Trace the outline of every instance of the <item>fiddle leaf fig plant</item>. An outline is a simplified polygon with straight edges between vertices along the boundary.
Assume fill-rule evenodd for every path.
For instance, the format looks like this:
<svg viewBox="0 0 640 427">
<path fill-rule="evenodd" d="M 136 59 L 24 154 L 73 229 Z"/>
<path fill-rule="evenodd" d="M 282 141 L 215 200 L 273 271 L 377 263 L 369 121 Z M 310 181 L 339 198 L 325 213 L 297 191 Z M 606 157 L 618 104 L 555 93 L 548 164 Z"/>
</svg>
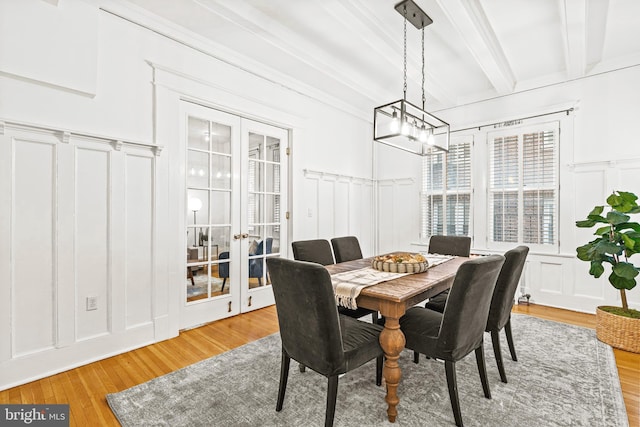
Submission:
<svg viewBox="0 0 640 427">
<path fill-rule="evenodd" d="M 640 223 L 630 221 L 632 214 L 640 213 L 640 207 L 637 203 L 638 198 L 634 193 L 619 191 L 614 191 L 606 200 L 608 206 L 596 206 L 589 214 L 586 220 L 576 221 L 576 227 L 590 228 L 600 224 L 604 224 L 595 230 L 594 235 L 599 236 L 588 243 L 577 248 L 577 258 L 590 263 L 589 274 L 598 279 L 605 271 L 605 263 L 611 264 L 611 272 L 608 279 L 612 286 L 620 291 L 623 312 L 636 311 L 638 310 L 629 310 L 626 295 L 626 290 L 631 290 L 637 285 L 636 280 L 640 269 L 628 260 L 632 255 L 640 253 Z"/>
</svg>

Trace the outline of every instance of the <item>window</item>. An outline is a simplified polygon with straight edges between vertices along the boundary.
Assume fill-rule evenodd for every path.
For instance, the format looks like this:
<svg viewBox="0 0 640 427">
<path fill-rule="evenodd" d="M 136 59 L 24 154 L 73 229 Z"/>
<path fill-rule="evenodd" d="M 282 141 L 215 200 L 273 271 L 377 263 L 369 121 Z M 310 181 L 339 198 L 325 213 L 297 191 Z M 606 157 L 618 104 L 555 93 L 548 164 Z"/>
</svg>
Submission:
<svg viewBox="0 0 640 427">
<path fill-rule="evenodd" d="M 465 141 L 451 144 L 448 153 L 438 151 L 423 158 L 423 166 L 421 211 L 422 237 L 428 237 L 432 235 L 470 235 L 469 227 L 471 207 L 471 141 Z"/>
<path fill-rule="evenodd" d="M 557 149 L 559 130 L 559 122 L 553 122 L 489 133 L 489 197 L 488 201 L 489 237 L 490 242 L 519 243 L 534 245 L 557 245 L 558 172 Z"/>
</svg>

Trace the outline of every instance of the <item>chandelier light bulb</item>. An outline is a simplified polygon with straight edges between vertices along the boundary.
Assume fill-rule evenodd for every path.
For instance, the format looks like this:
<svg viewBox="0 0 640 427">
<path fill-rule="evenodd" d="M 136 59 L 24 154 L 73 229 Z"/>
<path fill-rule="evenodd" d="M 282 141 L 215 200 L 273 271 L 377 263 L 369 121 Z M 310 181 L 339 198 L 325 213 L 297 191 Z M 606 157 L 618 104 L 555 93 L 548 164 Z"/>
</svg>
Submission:
<svg viewBox="0 0 640 427">
<path fill-rule="evenodd" d="M 427 140 L 427 144 L 430 145 L 434 145 L 435 143 L 435 139 L 433 134 L 433 130 L 432 128 L 429 132 L 429 134 Z"/>
<path fill-rule="evenodd" d="M 427 132 L 424 123 L 423 123 L 420 129 L 419 136 L 419 137 L 420 142 L 424 142 L 423 143 L 427 141 Z"/>
<path fill-rule="evenodd" d="M 402 123 L 401 132 L 405 136 L 410 134 L 410 126 L 409 124 L 405 119 Z"/>
<path fill-rule="evenodd" d="M 390 131 L 393 133 L 397 133 L 399 129 L 399 121 L 396 110 L 394 110 L 392 115 L 392 119 L 390 125 Z"/>
</svg>

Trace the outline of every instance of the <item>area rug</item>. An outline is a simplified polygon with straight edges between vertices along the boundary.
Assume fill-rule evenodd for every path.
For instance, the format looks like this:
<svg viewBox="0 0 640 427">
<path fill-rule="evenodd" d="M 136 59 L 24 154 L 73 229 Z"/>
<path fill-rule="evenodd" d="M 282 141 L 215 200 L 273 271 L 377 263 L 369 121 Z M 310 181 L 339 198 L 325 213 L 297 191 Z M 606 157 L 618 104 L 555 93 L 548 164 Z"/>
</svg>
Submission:
<svg viewBox="0 0 640 427">
<path fill-rule="evenodd" d="M 505 384 L 500 381 L 488 333 L 485 340 L 485 352 L 492 399 L 484 398 L 473 353 L 457 364 L 458 386 L 463 420 L 466 426 L 613 426 L 628 426 L 613 352 L 609 346 L 598 341 L 593 330 L 544 320 L 524 315 L 513 315 L 512 323 L 518 363 L 511 360 L 503 333 L 503 358 L 509 383 Z M 324 421 L 327 379 L 311 370 L 300 373 L 295 362 L 291 366 L 283 411 L 275 412 L 280 362 L 280 336 L 275 334 L 118 393 L 106 395 L 109 404 L 122 426 L 322 426 Z M 334 426 L 455 426 L 449 400 L 443 363 L 421 357 L 419 365 L 412 362 L 412 352 L 404 350 L 400 359 L 403 376 L 398 392 L 400 399 L 396 424 L 387 422 L 384 384 L 380 387 L 375 386 L 375 363 L 371 362 L 340 378 Z"/>
<path fill-rule="evenodd" d="M 205 294 L 207 294 L 208 290 L 208 279 L 207 275 L 194 275 L 194 284 L 187 283 L 187 297 L 193 297 Z M 222 279 L 212 277 L 211 282 L 211 292 L 213 293 L 221 291 Z"/>
</svg>

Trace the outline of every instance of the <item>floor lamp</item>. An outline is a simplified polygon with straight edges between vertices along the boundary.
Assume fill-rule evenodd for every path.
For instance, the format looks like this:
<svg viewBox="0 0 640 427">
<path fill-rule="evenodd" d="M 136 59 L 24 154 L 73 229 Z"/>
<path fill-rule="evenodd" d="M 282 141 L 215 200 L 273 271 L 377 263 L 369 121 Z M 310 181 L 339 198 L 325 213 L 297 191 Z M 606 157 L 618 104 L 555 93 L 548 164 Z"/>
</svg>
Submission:
<svg viewBox="0 0 640 427">
<path fill-rule="evenodd" d="M 196 217 L 197 211 L 199 211 L 202 207 L 202 201 L 197 198 L 193 197 L 188 199 L 188 210 L 193 211 L 194 219 L 194 247 L 198 247 L 197 240 L 197 234 L 195 226 L 197 222 Z"/>
</svg>

